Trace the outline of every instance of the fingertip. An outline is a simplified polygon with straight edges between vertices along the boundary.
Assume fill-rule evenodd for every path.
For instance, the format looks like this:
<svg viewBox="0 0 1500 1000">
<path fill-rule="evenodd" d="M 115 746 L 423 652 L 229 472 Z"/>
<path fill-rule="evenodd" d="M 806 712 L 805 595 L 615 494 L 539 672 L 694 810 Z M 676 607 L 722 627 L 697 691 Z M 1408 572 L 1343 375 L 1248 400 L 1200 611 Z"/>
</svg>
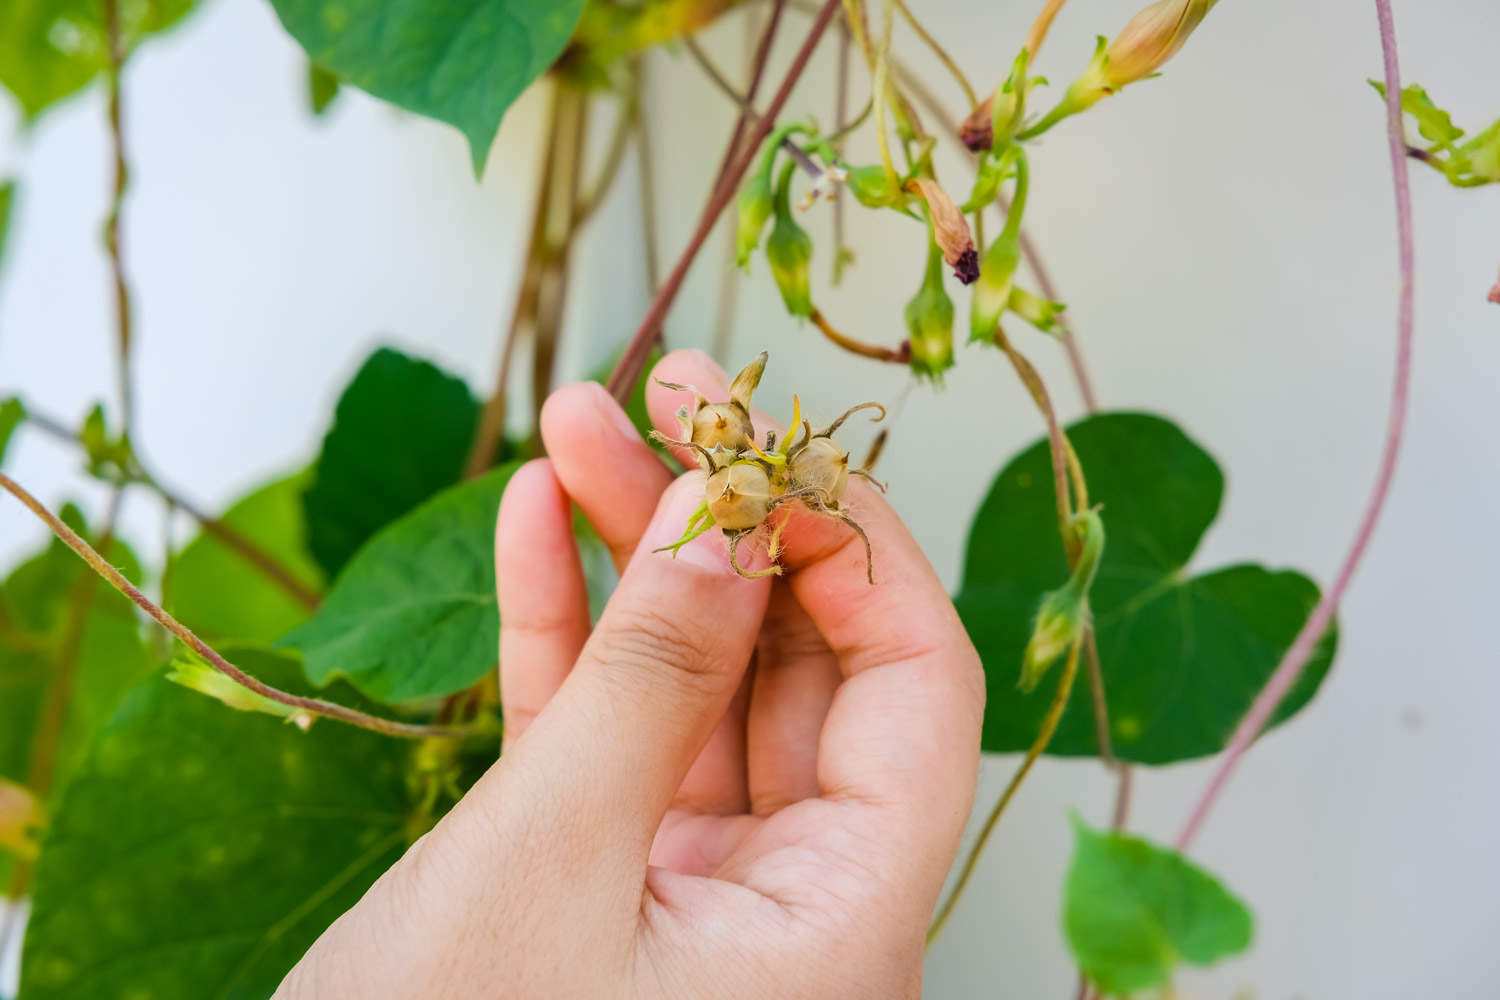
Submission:
<svg viewBox="0 0 1500 1000">
<path fill-rule="evenodd" d="M 508 564 L 520 547 L 533 551 L 538 543 L 554 542 L 558 531 L 552 530 L 560 521 L 570 526 L 565 536 L 571 545 L 570 501 L 557 476 L 552 462 L 545 457 L 526 462 L 512 474 L 503 493 L 497 516 L 496 535 L 496 553 L 497 567 Z"/>
</svg>

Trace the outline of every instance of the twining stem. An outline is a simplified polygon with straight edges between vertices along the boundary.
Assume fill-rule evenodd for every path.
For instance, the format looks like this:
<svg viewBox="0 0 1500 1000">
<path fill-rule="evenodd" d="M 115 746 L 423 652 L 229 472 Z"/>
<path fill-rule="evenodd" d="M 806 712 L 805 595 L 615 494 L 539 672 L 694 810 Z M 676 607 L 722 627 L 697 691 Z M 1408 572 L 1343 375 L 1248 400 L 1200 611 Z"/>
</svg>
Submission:
<svg viewBox="0 0 1500 1000">
<path fill-rule="evenodd" d="M 103 10 L 106 36 L 108 117 L 113 167 L 113 188 L 104 228 L 104 237 L 111 268 L 115 303 L 118 360 L 117 373 L 121 406 L 121 425 L 128 439 L 132 428 L 135 408 L 130 369 L 130 360 L 133 341 L 131 299 L 120 242 L 120 223 L 128 181 L 121 94 L 121 72 L 126 57 L 120 23 L 119 0 L 103 0 Z"/>
<path fill-rule="evenodd" d="M 739 149 L 744 127 L 750 121 L 745 109 L 756 98 L 770 47 L 771 33 L 779 23 L 786 0 L 775 0 L 765 30 L 757 30 L 756 7 L 750 7 L 746 13 L 744 40 L 748 78 L 744 90 L 747 104 L 741 107 L 730 141 L 726 146 L 715 176 L 714 187 L 722 182 L 725 172 Z M 719 287 L 712 341 L 712 356 L 727 363 L 733 336 L 741 283 L 738 269 L 736 244 L 737 220 L 732 212 L 725 216 L 725 261 Z"/>
<path fill-rule="evenodd" d="M 909 345 L 905 344 L 897 350 L 878 345 L 869 344 L 846 335 L 836 329 L 818 309 L 814 308 L 808 317 L 828 339 L 840 347 L 857 355 L 879 361 L 906 365 L 910 360 Z"/>
<path fill-rule="evenodd" d="M 538 427 L 541 408 L 552 386 L 570 271 L 571 249 L 579 221 L 576 211 L 584 155 L 588 105 L 587 92 L 563 82 L 559 92 L 560 146 L 555 166 L 559 172 L 557 195 L 550 203 L 551 212 L 547 224 L 547 249 L 538 290 L 533 336 L 532 379 L 533 427 Z"/>
<path fill-rule="evenodd" d="M 465 478 L 477 478 L 490 468 L 504 433 L 510 365 L 521 330 L 534 320 L 539 286 L 547 250 L 546 233 L 554 191 L 554 178 L 559 138 L 559 107 L 561 83 L 555 82 L 551 93 L 547 132 L 525 261 L 512 313 L 502 337 L 498 372 L 495 387 L 484 408 L 465 465 Z"/>
<path fill-rule="evenodd" d="M 803 44 L 794 58 L 773 100 L 753 130 L 751 136 L 711 195 L 691 238 L 648 309 L 609 380 L 608 389 L 623 406 L 639 378 L 662 321 L 673 303 L 693 262 L 707 239 L 719 215 L 727 205 L 743 176 L 788 99 L 841 0 L 825 0 Z"/>
<path fill-rule="evenodd" d="M 1405 429 L 1411 372 L 1414 319 L 1414 242 L 1408 170 L 1403 129 L 1400 76 L 1394 24 L 1389 0 L 1375 0 L 1383 55 L 1387 117 L 1387 134 L 1392 171 L 1398 238 L 1400 278 L 1395 369 L 1384 448 L 1371 496 L 1340 570 L 1234 732 L 1225 753 L 1178 836 L 1177 849 L 1186 851 L 1239 761 L 1285 697 L 1323 637 L 1364 554 L 1382 512 L 1394 474 Z"/>
<path fill-rule="evenodd" d="M 250 690 L 272 701 L 319 716 L 389 735 L 411 738 L 439 737 L 458 738 L 471 735 L 472 730 L 449 727 L 405 723 L 381 718 L 323 700 L 298 696 L 272 688 L 233 665 L 140 591 L 86 541 L 10 477 L 0 472 L 0 486 L 19 500 L 39 518 L 98 574 L 164 627 L 228 677 Z"/>
<path fill-rule="evenodd" d="M 583 226 L 607 197 L 624 159 L 624 154 L 637 128 L 642 97 L 640 76 L 638 71 L 633 74 L 629 89 L 624 96 L 606 147 L 605 159 L 596 177 L 579 198 L 573 209 L 573 224 L 575 228 Z"/>
<path fill-rule="evenodd" d="M 735 90 L 711 59 L 693 37 L 689 36 L 681 40 L 684 47 L 718 90 L 738 106 L 742 117 L 752 123 L 758 121 L 760 116 L 748 99 Z M 804 171 L 814 178 L 821 177 L 824 171 L 806 152 L 787 137 L 783 137 L 779 145 Z"/>
<path fill-rule="evenodd" d="M 937 912 L 926 936 L 926 944 L 930 947 L 942 930 L 966 889 L 985 846 L 1003 813 L 1034 764 L 1051 740 L 1066 706 L 1077 671 L 1082 643 L 1074 642 L 1071 647 L 1055 693 L 1038 733 L 1021 764 L 986 819 L 949 895 Z"/>
<path fill-rule="evenodd" d="M 978 97 L 966 76 L 956 62 L 937 40 L 925 28 L 916 18 L 904 0 L 893 0 L 896 7 L 912 29 L 936 56 L 952 76 L 962 90 L 969 105 L 972 106 L 978 103 Z"/>
<path fill-rule="evenodd" d="M 136 458 L 134 468 L 125 470 L 126 476 L 120 485 L 140 485 L 154 492 L 171 506 L 181 510 L 197 521 L 204 532 L 228 547 L 304 607 L 311 610 L 319 605 L 320 595 L 301 581 L 272 556 L 252 540 L 228 524 L 209 515 L 199 507 L 163 485 L 156 477 L 145 470 Z M 25 411 L 27 423 L 38 428 L 54 438 L 72 444 L 82 444 L 77 435 L 55 419 L 40 413 L 28 406 Z"/>
<path fill-rule="evenodd" d="M 890 153 L 886 115 L 886 100 L 890 89 L 889 76 L 889 53 L 893 23 L 893 0 L 884 0 L 881 38 L 875 54 L 872 89 L 872 99 L 874 111 L 874 121 L 878 151 L 888 187 L 893 190 L 899 186 L 896 169 Z"/>
<path fill-rule="evenodd" d="M 1037 56 L 1056 15 L 1066 0 L 1046 0 L 1043 7 L 1034 20 L 1028 32 L 1024 47 L 1029 54 L 1030 63 L 1034 65 Z"/>
<path fill-rule="evenodd" d="M 843 131 L 848 118 L 850 35 L 847 21 L 841 19 L 837 53 L 836 83 L 834 105 L 834 122 L 836 131 Z M 835 185 L 833 189 L 832 230 L 834 249 L 834 258 L 832 264 L 832 281 L 836 285 L 840 282 L 844 268 L 851 258 L 852 250 L 847 248 L 845 237 L 846 227 L 846 203 L 842 185 Z"/>
</svg>

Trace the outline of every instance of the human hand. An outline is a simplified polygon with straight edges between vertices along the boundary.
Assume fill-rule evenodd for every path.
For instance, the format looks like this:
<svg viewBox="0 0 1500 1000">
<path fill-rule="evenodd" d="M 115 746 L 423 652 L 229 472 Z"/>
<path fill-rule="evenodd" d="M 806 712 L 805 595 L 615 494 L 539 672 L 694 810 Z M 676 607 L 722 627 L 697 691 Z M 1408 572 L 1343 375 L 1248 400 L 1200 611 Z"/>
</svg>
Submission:
<svg viewBox="0 0 1500 1000">
<path fill-rule="evenodd" d="M 799 507 L 786 513 L 782 578 L 745 580 L 731 571 L 722 534 L 710 531 L 671 556 L 650 551 L 676 540 L 704 491 L 701 471 L 675 481 L 599 385 L 586 383 L 561 388 L 546 402 L 541 427 L 550 457 L 519 469 L 505 492 L 496 539 L 505 738 L 502 756 L 454 809 L 314 944 L 276 996 L 776 998 L 909 997 L 920 994 L 924 934 L 973 802 L 984 699 L 980 662 L 932 568 L 886 501 L 863 482 L 851 482 L 848 495 L 873 547 L 878 586 L 866 582 L 863 544 L 846 526 Z M 578 505 L 607 544 L 623 576 L 597 627 L 590 631 L 585 585 L 571 529 L 571 502 Z M 699 352 L 675 352 L 656 368 L 663 380 L 699 385 L 711 398 L 728 398 L 725 374 Z M 648 399 L 656 426 L 673 434 L 679 396 L 653 384 Z"/>
</svg>

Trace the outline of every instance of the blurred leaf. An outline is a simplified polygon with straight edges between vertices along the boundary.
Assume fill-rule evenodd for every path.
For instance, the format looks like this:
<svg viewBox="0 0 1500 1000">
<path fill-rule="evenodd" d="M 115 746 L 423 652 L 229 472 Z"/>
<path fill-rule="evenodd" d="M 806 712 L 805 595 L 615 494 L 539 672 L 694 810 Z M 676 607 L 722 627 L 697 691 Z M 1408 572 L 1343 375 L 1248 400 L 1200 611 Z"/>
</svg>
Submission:
<svg viewBox="0 0 1500 1000">
<path fill-rule="evenodd" d="M 1422 136 L 1434 144 L 1432 150 L 1445 150 L 1464 135 L 1464 130 L 1454 125 L 1448 112 L 1436 106 L 1423 87 L 1414 83 L 1403 88 L 1401 95 L 1401 104 L 1403 111 L 1414 119 Z M 1386 93 L 1384 83 L 1373 79 L 1368 81 L 1384 100 Z"/>
<path fill-rule="evenodd" d="M 227 638 L 270 642 L 310 617 L 304 605 L 235 550 L 203 531 L 174 560 L 169 580 L 168 610 L 205 639 Z M 309 591 L 316 593 L 322 589 L 322 572 L 307 553 L 302 495 L 312 475 L 306 471 L 264 485 L 231 505 L 220 520 L 260 548 Z"/>
<path fill-rule="evenodd" d="M 0 402 L 0 463 L 2 463 L 12 436 L 15 430 L 25 418 L 25 409 L 19 399 L 11 397 Z"/>
<path fill-rule="evenodd" d="M 11 210 L 14 199 L 16 185 L 13 179 L 0 183 L 0 263 L 3 263 L 8 233 Z"/>
<path fill-rule="evenodd" d="M 7 0 L 0 4 L 0 83 L 19 100 L 25 118 L 33 119 L 51 105 L 83 88 L 108 66 L 107 41 L 103 18 L 103 7 L 99 0 Z M 122 0 L 120 7 L 122 39 L 127 50 L 147 34 L 169 28 L 193 8 L 194 0 Z"/>
<path fill-rule="evenodd" d="M 378 533 L 350 562 L 313 618 L 277 643 L 302 650 L 308 677 L 318 686 L 343 676 L 368 697 L 390 704 L 449 694 L 472 685 L 497 664 L 498 616 L 495 595 L 493 536 L 501 495 L 517 465 L 513 463 L 445 491 Z"/>
<path fill-rule="evenodd" d="M 465 383 L 429 364 L 384 347 L 369 357 L 343 392 L 304 497 L 309 550 L 331 579 L 372 535 L 442 489 L 459 481 L 475 431 L 480 409 Z"/>
<path fill-rule="evenodd" d="M 130 996 L 265 999 L 323 929 L 357 900 L 423 828 L 414 824 L 404 773 L 415 744 L 324 721 L 305 732 L 264 715 L 238 712 L 154 676 L 132 692 L 98 736 L 58 808 L 44 843 L 23 957 L 21 994 L 31 1000 L 91 1000 Z M 273 685 L 296 688 L 295 661 L 254 650 L 226 650 L 237 663 Z"/>
<path fill-rule="evenodd" d="M 1253 916 L 1245 904 L 1226 890 L 1215 878 L 1174 852 L 1128 835 L 1093 831 L 1074 816 L 1075 852 L 1065 883 L 1062 920 L 1069 947 L 1084 973 L 1107 995 L 1125 995 L 1167 984 L 1178 962 L 1205 965 L 1248 948 L 1253 936 Z"/>
<path fill-rule="evenodd" d="M 37 851 L 36 834 L 42 824 L 44 811 L 38 799 L 25 786 L 0 776 L 0 849 L 6 850 L 26 860 L 34 859 Z"/>
<path fill-rule="evenodd" d="M 1454 171 L 1450 171 L 1450 179 L 1454 179 L 1464 186 L 1500 182 L 1500 119 L 1486 128 L 1456 150 L 1454 158 L 1461 170 L 1461 175 L 1456 177 Z"/>
<path fill-rule="evenodd" d="M 1214 460 L 1171 423 L 1147 414 L 1111 412 L 1075 424 L 1068 432 L 1088 478 L 1090 502 L 1100 504 L 1109 539 L 1091 593 L 1115 753 L 1123 759 L 1154 765 L 1208 755 L 1220 750 L 1318 600 L 1318 588 L 1300 574 L 1245 564 L 1190 577 L 1185 567 L 1219 509 L 1224 479 Z M 1016 690 L 1016 680 L 1039 599 L 1069 575 L 1059 543 L 1048 446 L 1044 439 L 1011 461 L 998 475 L 971 528 L 963 582 L 955 603 L 984 661 L 989 683 L 982 747 L 988 752 L 1018 752 L 1031 745 L 1052 695 L 1050 683 L 1028 696 Z M 1065 757 L 1098 753 L 1088 683 L 1079 682 L 1047 752 Z M 1274 725 L 1292 716 L 1311 698 L 1332 662 L 1337 636 L 1331 628 L 1272 721 Z"/>
<path fill-rule="evenodd" d="M 28 780 L 39 721 L 53 679 L 63 662 L 71 663 L 74 672 L 71 694 L 56 748 L 49 801 L 54 801 L 68 781 L 76 762 L 93 731 L 111 713 L 123 693 L 153 668 L 154 662 L 131 603 L 102 580 L 95 580 L 79 637 L 68 636 L 81 581 L 92 571 L 62 542 L 53 538 L 40 553 L 17 566 L 0 588 L 0 777 L 24 783 Z M 106 550 L 107 558 L 135 583 L 141 579 L 141 569 L 131 550 L 117 541 Z M 61 515 L 72 528 L 89 537 L 80 512 L 70 504 Z M 0 849 L 0 880 L 7 876 L 9 856 Z"/>
<path fill-rule="evenodd" d="M 340 82 L 337 76 L 314 63 L 309 62 L 307 68 L 307 81 L 309 105 L 315 115 L 322 115 L 338 95 L 340 88 Z"/>
<path fill-rule="evenodd" d="M 480 174 L 505 111 L 530 83 L 548 69 L 566 45 L 582 9 L 584 0 L 340 0 L 271 0 L 283 24 L 316 64 L 327 68 L 345 81 L 402 108 L 456 126 L 468 140 L 476 172 Z"/>
</svg>

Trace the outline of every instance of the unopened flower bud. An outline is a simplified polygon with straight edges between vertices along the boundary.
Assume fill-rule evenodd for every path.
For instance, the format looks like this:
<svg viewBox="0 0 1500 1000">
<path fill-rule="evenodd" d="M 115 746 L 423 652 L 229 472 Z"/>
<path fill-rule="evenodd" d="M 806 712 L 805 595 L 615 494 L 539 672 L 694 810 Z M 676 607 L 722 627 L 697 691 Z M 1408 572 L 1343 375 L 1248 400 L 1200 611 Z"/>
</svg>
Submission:
<svg viewBox="0 0 1500 1000">
<path fill-rule="evenodd" d="M 898 203 L 900 199 L 900 188 L 893 183 L 882 165 L 876 164 L 867 166 L 849 168 L 846 183 L 848 189 L 860 203 L 866 207 L 875 208 L 887 207 Z"/>
<path fill-rule="evenodd" d="M 311 725 L 313 718 L 305 709 L 281 704 L 243 686 L 195 656 L 182 656 L 173 660 L 166 679 L 212 698 L 235 710 L 262 713 L 278 717 L 290 722 L 305 730 Z"/>
<path fill-rule="evenodd" d="M 979 152 L 1005 145 L 1018 132 L 1025 113 L 1026 94 L 1033 85 L 1046 82 L 1040 78 L 1028 79 L 1026 75 L 1030 54 L 1024 47 L 1013 64 L 1010 74 L 994 92 L 970 112 L 958 129 L 958 137 L 971 152 Z"/>
<path fill-rule="evenodd" d="M 1113 90 L 1153 74 L 1183 47 L 1192 33 L 1218 0 L 1159 0 L 1138 13 L 1109 45 L 1102 77 Z"/>
<path fill-rule="evenodd" d="M 921 287 L 904 309 L 909 335 L 909 363 L 916 374 L 937 380 L 954 362 L 952 331 L 954 319 L 954 305 L 942 285 L 941 256 L 935 244 L 930 244 L 926 271 Z"/>
<path fill-rule="evenodd" d="M 766 223 L 771 217 L 773 209 L 773 188 L 772 173 L 776 155 L 782 143 L 789 135 L 807 132 L 807 127 L 798 122 L 775 129 L 765 142 L 759 163 L 742 188 L 738 198 L 738 225 L 736 237 L 737 266 L 748 269 L 750 257 L 758 245 Z"/>
<path fill-rule="evenodd" d="M 944 259 L 962 283 L 970 285 L 979 277 L 978 256 L 968 224 L 963 214 L 937 183 L 929 178 L 917 177 L 908 182 L 907 188 L 920 196 L 927 205 L 933 240 L 943 253 Z"/>
<path fill-rule="evenodd" d="M 769 475 L 761 465 L 753 462 L 739 462 L 718 471 L 709 478 L 706 485 L 706 499 L 715 523 L 724 531 L 731 532 L 751 529 L 763 523 L 770 514 L 774 497 Z"/>
<path fill-rule="evenodd" d="M 812 314 L 813 308 L 810 296 L 810 262 L 813 248 L 810 236 L 795 222 L 788 203 L 791 172 L 795 169 L 795 163 L 787 163 L 779 181 L 775 201 L 775 223 L 767 243 L 766 252 L 773 276 L 789 313 L 803 318 Z"/>
<path fill-rule="evenodd" d="M 987 251 L 981 264 L 979 280 L 973 285 L 970 341 L 993 341 L 1002 315 L 1009 306 L 1014 276 L 1021 258 L 1021 251 L 1018 232 L 1012 232 L 1008 226 Z"/>
<path fill-rule="evenodd" d="M 1034 689 L 1050 667 L 1082 634 L 1086 623 L 1084 602 L 1074 594 L 1071 587 L 1067 586 L 1044 595 L 1033 625 L 1033 630 L 1025 650 L 1018 686 L 1021 691 L 1029 693 Z"/>
<path fill-rule="evenodd" d="M 773 186 L 769 171 L 756 171 L 746 182 L 738 197 L 738 225 L 736 239 L 737 266 L 748 269 L 751 256 L 759 243 L 761 234 L 773 211 Z"/>
<path fill-rule="evenodd" d="M 1018 686 L 1024 692 L 1032 691 L 1054 661 L 1074 643 L 1080 641 L 1088 622 L 1088 593 L 1102 557 L 1104 542 L 1104 526 L 1096 510 L 1088 510 L 1073 516 L 1067 527 L 1071 534 L 1070 549 L 1076 548 L 1077 554 L 1070 579 L 1064 586 L 1043 596 L 1024 655 Z"/>
<path fill-rule="evenodd" d="M 1061 332 L 1058 317 L 1065 307 L 1062 303 L 1052 302 L 1033 293 L 1013 285 L 1011 289 L 1008 309 L 1040 330 L 1056 336 Z"/>
</svg>

